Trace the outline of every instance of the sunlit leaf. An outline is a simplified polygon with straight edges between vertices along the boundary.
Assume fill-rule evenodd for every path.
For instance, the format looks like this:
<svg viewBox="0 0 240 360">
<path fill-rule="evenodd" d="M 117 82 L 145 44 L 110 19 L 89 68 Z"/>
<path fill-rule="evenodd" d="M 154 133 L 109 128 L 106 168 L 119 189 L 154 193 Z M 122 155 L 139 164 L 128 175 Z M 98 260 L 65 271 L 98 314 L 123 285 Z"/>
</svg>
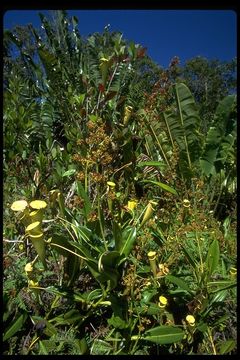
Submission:
<svg viewBox="0 0 240 360">
<path fill-rule="evenodd" d="M 117 250 L 119 251 L 120 255 L 125 254 L 123 255 L 128 256 L 130 253 L 133 247 L 136 237 L 137 232 L 135 227 L 128 226 L 130 227 L 126 227 L 123 231 L 121 239 L 117 246 Z"/>
<path fill-rule="evenodd" d="M 28 317 L 28 314 L 26 313 L 24 313 L 20 315 L 14 322 L 6 331 L 3 336 L 3 341 L 5 341 L 12 337 L 13 336 L 19 331 L 21 330 L 24 324 Z"/>
<path fill-rule="evenodd" d="M 220 256 L 219 245 L 217 239 L 214 239 L 209 248 L 207 257 L 206 262 L 208 273 L 210 277 L 216 270 L 218 266 Z"/>
<path fill-rule="evenodd" d="M 69 177 L 76 173 L 76 169 L 71 169 L 67 170 L 66 172 L 64 172 L 62 176 L 65 177 Z"/>
<path fill-rule="evenodd" d="M 236 340 L 232 339 L 224 341 L 221 344 L 219 352 L 222 356 L 223 355 L 228 353 L 235 349 L 237 345 Z"/>
<path fill-rule="evenodd" d="M 150 183 L 158 186 L 164 190 L 171 193 L 175 195 L 178 195 L 177 191 L 173 188 L 161 182 L 150 180 L 142 180 L 142 182 L 146 183 Z"/>
<path fill-rule="evenodd" d="M 183 280 L 179 278 L 172 275 L 167 275 L 165 278 L 171 282 L 175 284 L 180 288 L 188 292 L 188 293 L 192 293 L 192 292 L 187 283 Z"/>
<path fill-rule="evenodd" d="M 146 331 L 143 335 L 143 340 L 145 340 L 156 343 L 157 344 L 169 344 L 181 341 L 186 333 L 181 329 L 176 327 L 166 326 L 159 326 L 157 327 L 156 327 Z"/>
</svg>

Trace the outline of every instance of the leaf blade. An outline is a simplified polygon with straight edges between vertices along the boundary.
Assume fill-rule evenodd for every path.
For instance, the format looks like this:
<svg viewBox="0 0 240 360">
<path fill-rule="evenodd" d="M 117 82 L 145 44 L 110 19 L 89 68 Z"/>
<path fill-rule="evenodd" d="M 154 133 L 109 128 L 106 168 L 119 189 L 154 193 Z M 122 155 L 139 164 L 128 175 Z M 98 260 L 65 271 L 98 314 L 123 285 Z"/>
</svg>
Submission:
<svg viewBox="0 0 240 360">
<path fill-rule="evenodd" d="M 185 334 L 183 330 L 179 328 L 175 327 L 167 326 L 159 326 L 152 329 L 146 331 L 143 335 L 143 340 L 145 340 L 159 344 L 163 345 L 165 344 L 169 344 L 180 341 L 182 340 Z"/>
</svg>

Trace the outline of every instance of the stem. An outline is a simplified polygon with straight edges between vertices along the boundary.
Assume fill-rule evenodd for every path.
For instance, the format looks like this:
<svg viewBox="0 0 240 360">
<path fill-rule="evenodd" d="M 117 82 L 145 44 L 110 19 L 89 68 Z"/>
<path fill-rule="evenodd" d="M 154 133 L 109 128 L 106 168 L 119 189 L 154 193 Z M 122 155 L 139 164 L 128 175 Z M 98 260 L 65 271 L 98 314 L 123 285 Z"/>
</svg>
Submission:
<svg viewBox="0 0 240 360">
<path fill-rule="evenodd" d="M 40 338 L 39 336 L 34 340 L 33 340 L 29 347 L 27 351 L 29 352 L 33 346 Z"/>
<path fill-rule="evenodd" d="M 202 274 L 204 270 L 203 265 L 203 261 L 202 256 L 201 249 L 198 236 L 197 233 L 197 232 L 195 233 L 196 237 L 198 246 L 200 261 L 201 267 L 201 272 Z"/>
<path fill-rule="evenodd" d="M 219 192 L 219 194 L 216 202 L 214 208 L 213 213 L 214 215 L 216 211 L 219 204 L 220 199 L 223 191 L 222 188 L 221 188 Z"/>
<path fill-rule="evenodd" d="M 100 229 L 102 236 L 106 252 L 108 250 L 107 243 L 105 238 L 104 231 L 103 227 L 101 214 L 100 199 L 100 192 L 99 185 L 97 185 L 97 206 L 98 214 Z"/>
<path fill-rule="evenodd" d="M 67 251 L 80 258 L 81 259 L 85 260 L 87 261 L 88 259 L 83 257 L 83 256 L 80 255 L 62 246 L 57 244 L 51 243 L 49 244 L 52 246 L 54 246 L 59 247 Z"/>
<path fill-rule="evenodd" d="M 88 174 L 87 176 L 88 172 L 88 162 L 87 162 L 85 170 L 84 185 L 85 183 L 85 192 L 87 195 L 88 185 Z"/>
<path fill-rule="evenodd" d="M 109 82 L 108 87 L 106 92 L 107 94 L 109 90 L 112 82 L 114 78 L 116 72 L 119 65 L 119 63 L 117 63 L 113 73 Z"/>
<path fill-rule="evenodd" d="M 56 296 L 53 302 L 52 302 L 50 310 L 45 317 L 46 321 L 47 320 L 50 314 L 57 303 L 57 302 L 60 298 L 59 294 L 58 296 L 57 294 Z"/>
<path fill-rule="evenodd" d="M 212 346 L 214 356 L 215 355 L 217 355 L 216 349 L 214 344 L 210 328 L 208 326 L 208 332 L 210 341 Z"/>
</svg>

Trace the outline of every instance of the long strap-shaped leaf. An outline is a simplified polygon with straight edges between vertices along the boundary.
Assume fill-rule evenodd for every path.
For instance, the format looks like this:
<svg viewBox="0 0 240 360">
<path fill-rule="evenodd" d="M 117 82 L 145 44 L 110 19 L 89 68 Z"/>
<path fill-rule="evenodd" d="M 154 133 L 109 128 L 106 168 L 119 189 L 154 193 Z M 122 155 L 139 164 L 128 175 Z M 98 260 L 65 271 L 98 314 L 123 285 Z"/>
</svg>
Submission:
<svg viewBox="0 0 240 360">
<path fill-rule="evenodd" d="M 184 99 L 180 99 L 180 96 L 179 91 L 182 89 L 180 88 L 186 85 L 182 84 L 176 84 L 175 88 L 176 98 L 179 114 L 182 128 L 184 129 L 184 121 L 182 109 L 182 103 L 185 98 Z M 192 166 L 189 151 L 188 147 L 188 143 L 185 131 L 183 136 L 184 138 L 185 148 L 187 156 L 189 167 L 191 170 Z M 187 87 L 186 88 L 187 90 Z"/>
<path fill-rule="evenodd" d="M 141 338 L 142 340 L 146 340 L 154 343 L 163 345 L 164 344 L 169 344 L 174 343 L 180 341 L 184 338 L 185 333 L 181 328 L 170 326 L 160 326 L 156 327 L 146 331 Z M 132 336 L 130 340 L 135 340 L 140 337 L 136 336 Z"/>
<path fill-rule="evenodd" d="M 158 147 L 165 161 L 169 168 L 171 168 L 170 164 L 168 160 L 164 150 L 155 131 L 153 126 L 151 125 L 150 121 L 151 120 L 146 117 L 146 119 L 148 123 L 148 127 L 152 135 L 154 140 L 155 140 Z"/>
</svg>

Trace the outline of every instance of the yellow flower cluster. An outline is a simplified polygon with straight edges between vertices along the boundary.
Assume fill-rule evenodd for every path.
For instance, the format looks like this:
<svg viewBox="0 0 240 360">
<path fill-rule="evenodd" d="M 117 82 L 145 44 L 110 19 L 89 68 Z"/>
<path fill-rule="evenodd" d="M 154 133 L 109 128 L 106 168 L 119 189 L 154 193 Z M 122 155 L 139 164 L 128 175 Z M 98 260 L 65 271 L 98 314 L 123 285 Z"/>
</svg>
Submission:
<svg viewBox="0 0 240 360">
<path fill-rule="evenodd" d="M 11 206 L 11 209 L 16 212 L 19 216 L 20 220 L 25 226 L 25 230 L 26 234 L 30 239 L 40 259 L 46 268 L 45 249 L 45 245 L 43 232 L 41 228 L 44 212 L 44 210 L 47 206 L 47 202 L 40 200 L 34 200 L 28 205 L 27 201 L 23 200 L 19 200 L 14 202 Z M 28 265 L 24 270 L 29 273 L 30 269 L 30 264 L 26 264 Z"/>
</svg>

